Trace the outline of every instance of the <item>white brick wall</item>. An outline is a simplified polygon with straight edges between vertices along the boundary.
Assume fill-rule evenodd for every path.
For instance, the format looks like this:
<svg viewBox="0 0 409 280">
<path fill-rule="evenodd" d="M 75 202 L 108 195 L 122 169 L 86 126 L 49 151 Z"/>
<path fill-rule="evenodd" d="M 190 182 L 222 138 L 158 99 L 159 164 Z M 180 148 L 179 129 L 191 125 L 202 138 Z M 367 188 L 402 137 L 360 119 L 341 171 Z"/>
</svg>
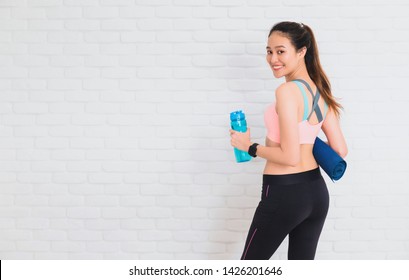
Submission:
<svg viewBox="0 0 409 280">
<path fill-rule="evenodd" d="M 262 119 L 263 110 L 273 97 L 273 91 L 281 81 L 274 80 L 264 60 L 266 36 L 272 24 L 284 20 L 302 21 L 312 26 L 318 39 L 322 62 L 333 83 L 334 94 L 342 99 L 345 110 L 342 123 L 350 148 L 348 173 L 339 183 L 328 182 L 331 198 L 331 207 L 317 253 L 317 259 L 409 259 L 409 109 L 408 86 L 409 6 L 406 0 L 375 1 L 355 0 L 342 1 L 300 0 L 267 1 L 263 0 L 160 0 L 156 1 L 128 0 L 0 0 L 0 259 L 236 259 L 240 257 L 248 227 L 259 197 L 263 162 L 259 159 L 247 164 L 236 164 L 229 143 L 229 112 L 239 108 L 245 110 L 255 140 L 262 141 L 265 136 Z M 273 258 L 286 259 L 286 240 Z"/>
</svg>

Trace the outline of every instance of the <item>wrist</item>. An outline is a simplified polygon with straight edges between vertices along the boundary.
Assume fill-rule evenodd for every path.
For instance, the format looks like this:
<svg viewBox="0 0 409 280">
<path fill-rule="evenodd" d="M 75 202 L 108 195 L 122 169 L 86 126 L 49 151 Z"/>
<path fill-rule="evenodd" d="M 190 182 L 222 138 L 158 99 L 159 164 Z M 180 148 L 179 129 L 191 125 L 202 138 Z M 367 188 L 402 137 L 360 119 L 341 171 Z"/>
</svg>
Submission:
<svg viewBox="0 0 409 280">
<path fill-rule="evenodd" d="M 253 157 L 257 157 L 257 146 L 260 144 L 256 143 L 252 143 L 249 147 L 248 150 L 248 154 Z"/>
</svg>

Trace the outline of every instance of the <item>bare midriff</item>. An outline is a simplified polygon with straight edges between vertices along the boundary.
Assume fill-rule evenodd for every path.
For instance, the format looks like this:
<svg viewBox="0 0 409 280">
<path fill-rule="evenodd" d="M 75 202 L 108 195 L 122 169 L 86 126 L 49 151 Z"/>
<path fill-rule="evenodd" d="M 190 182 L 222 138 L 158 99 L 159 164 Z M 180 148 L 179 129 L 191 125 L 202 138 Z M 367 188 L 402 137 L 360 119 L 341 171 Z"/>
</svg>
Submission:
<svg viewBox="0 0 409 280">
<path fill-rule="evenodd" d="M 277 175 L 298 173 L 306 171 L 312 170 L 318 167 L 318 165 L 312 153 L 313 144 L 301 144 L 300 147 L 301 158 L 299 163 L 295 166 L 290 166 L 278 164 L 270 161 L 266 162 L 265 168 L 263 173 L 266 174 Z M 267 147 L 280 147 L 280 144 L 273 141 L 266 137 L 266 141 L 265 143 Z"/>
</svg>

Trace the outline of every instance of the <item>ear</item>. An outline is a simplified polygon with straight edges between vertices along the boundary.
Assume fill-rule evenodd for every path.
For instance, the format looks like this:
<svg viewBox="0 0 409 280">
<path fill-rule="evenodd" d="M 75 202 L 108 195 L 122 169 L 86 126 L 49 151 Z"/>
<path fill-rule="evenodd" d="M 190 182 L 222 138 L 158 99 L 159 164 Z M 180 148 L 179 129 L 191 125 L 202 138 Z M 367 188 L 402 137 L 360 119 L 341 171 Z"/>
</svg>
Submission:
<svg viewBox="0 0 409 280">
<path fill-rule="evenodd" d="M 299 56 L 302 58 L 304 58 L 306 54 L 307 50 L 307 49 L 305 46 L 301 48 L 298 52 Z"/>
</svg>

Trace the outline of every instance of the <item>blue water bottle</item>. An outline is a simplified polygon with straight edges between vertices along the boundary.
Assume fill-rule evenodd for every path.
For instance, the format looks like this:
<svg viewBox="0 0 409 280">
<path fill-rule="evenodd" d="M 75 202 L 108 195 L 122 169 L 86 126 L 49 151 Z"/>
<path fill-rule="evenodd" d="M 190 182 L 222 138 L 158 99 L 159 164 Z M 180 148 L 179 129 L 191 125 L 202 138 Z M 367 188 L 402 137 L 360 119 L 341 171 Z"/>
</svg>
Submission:
<svg viewBox="0 0 409 280">
<path fill-rule="evenodd" d="M 240 132 L 246 132 L 247 130 L 247 123 L 245 118 L 245 114 L 240 110 L 241 111 L 237 111 L 230 113 L 231 127 L 234 130 Z M 252 158 L 248 153 L 248 151 L 243 151 L 236 148 L 234 148 L 235 158 L 236 158 L 236 162 L 240 163 L 241 162 L 246 162 L 251 160 Z"/>
</svg>

